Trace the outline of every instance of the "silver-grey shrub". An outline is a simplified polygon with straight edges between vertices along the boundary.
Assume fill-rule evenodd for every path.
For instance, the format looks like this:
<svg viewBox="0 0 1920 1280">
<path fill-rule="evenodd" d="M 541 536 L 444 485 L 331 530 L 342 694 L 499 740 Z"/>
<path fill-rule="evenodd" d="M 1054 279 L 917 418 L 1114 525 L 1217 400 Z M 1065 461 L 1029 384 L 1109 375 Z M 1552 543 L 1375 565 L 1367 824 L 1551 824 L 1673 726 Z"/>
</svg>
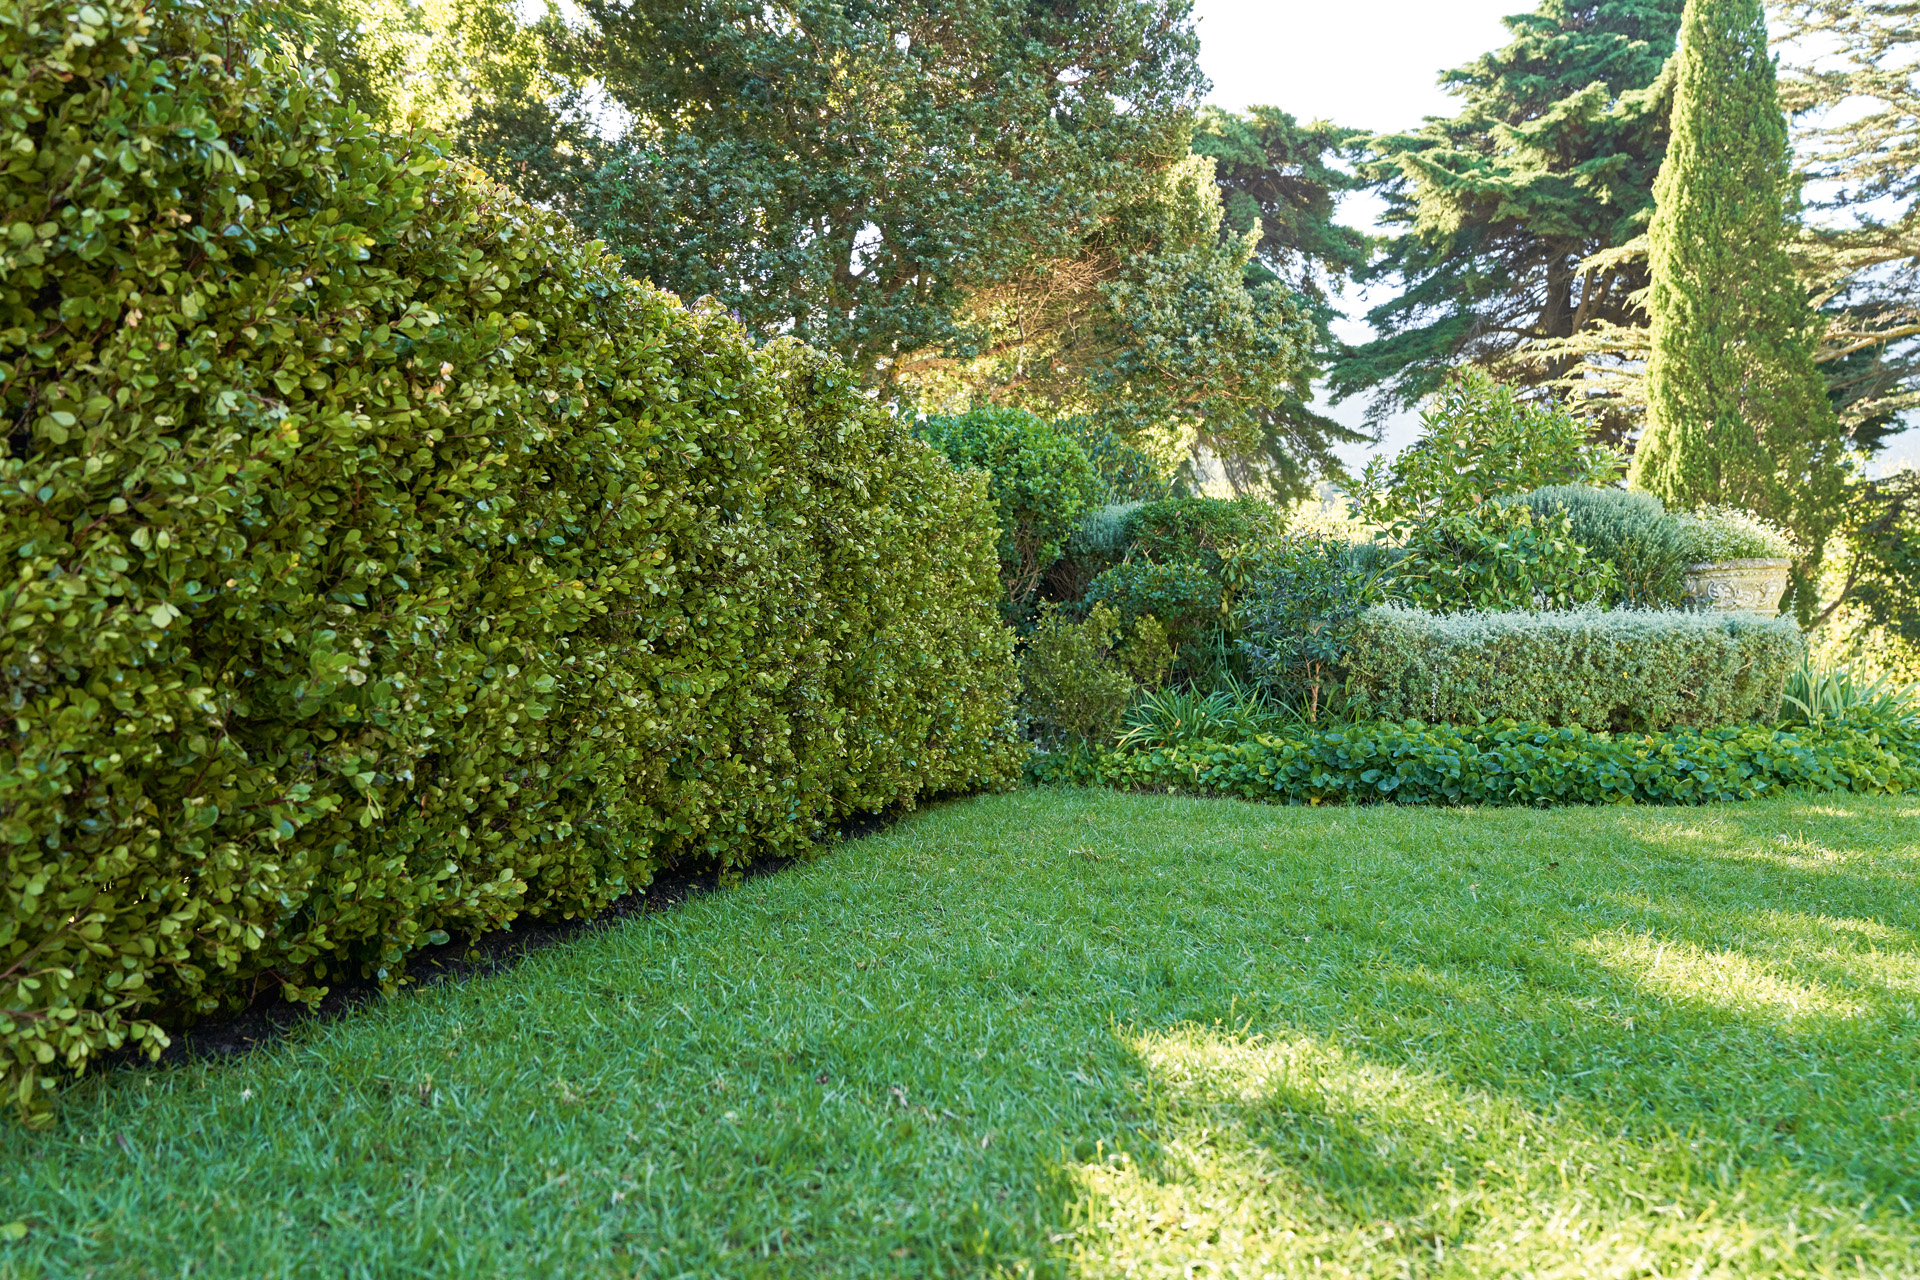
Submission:
<svg viewBox="0 0 1920 1280">
<path fill-rule="evenodd" d="M 1535 613 L 1511 612 L 1440 615 L 1395 604 L 1366 610 L 1350 640 L 1347 658 L 1349 699 L 1362 714 L 1383 718 L 1466 724 L 1504 719 L 1608 731 L 1652 731 L 1678 727 L 1703 728 L 1777 719 L 1785 678 L 1804 660 L 1806 642 L 1791 620 L 1753 615 L 1621 609 Z"/>
</svg>

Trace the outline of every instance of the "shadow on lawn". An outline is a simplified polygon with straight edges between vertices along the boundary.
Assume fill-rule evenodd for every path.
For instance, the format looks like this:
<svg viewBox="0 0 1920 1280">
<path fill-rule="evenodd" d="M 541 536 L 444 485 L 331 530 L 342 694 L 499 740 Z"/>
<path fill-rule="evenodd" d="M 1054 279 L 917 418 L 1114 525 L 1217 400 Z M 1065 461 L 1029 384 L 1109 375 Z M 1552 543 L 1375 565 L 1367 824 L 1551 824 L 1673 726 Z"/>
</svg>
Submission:
<svg viewBox="0 0 1920 1280">
<path fill-rule="evenodd" d="M 1282 999 L 1263 1020 L 1137 1028 L 1118 1033 L 1131 1066 L 1140 1141 L 1065 1167 L 1070 1192 L 1058 1207 L 1060 1259 L 1074 1275 L 1590 1275 L 1920 1274 L 1920 1010 L 1920 961 L 1915 928 L 1874 918 L 1871 903 L 1911 902 L 1920 847 L 1891 858 L 1845 849 L 1844 831 L 1755 833 L 1738 824 L 1643 831 L 1649 853 L 1683 853 L 1685 882 L 1592 894 L 1604 911 L 1531 918 L 1532 949 L 1498 917 L 1461 924 L 1419 958 L 1356 927 L 1346 932 L 1337 999 Z"/>
</svg>

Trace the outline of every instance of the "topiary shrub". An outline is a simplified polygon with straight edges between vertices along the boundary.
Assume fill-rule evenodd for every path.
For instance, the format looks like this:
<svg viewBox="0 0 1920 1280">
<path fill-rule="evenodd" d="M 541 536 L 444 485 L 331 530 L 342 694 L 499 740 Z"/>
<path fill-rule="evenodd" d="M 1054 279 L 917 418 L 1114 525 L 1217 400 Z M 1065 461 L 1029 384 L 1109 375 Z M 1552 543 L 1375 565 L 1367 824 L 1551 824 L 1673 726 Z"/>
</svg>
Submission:
<svg viewBox="0 0 1920 1280">
<path fill-rule="evenodd" d="M 1001 574 L 1008 600 L 1018 609 L 1032 601 L 1043 573 L 1058 559 L 1081 517 L 1098 502 L 1103 488 L 1086 451 L 1071 431 L 1020 409 L 983 408 L 959 416 L 932 416 L 919 423 L 918 434 L 956 464 L 987 473 L 988 493 L 999 514 Z"/>
<path fill-rule="evenodd" d="M 1777 719 L 1784 681 L 1805 655 L 1805 641 L 1791 620 L 1682 611 L 1586 610 L 1547 613 L 1505 612 L 1445 616 L 1390 604 L 1367 610 L 1349 637 L 1346 653 L 1349 698 L 1364 714 L 1384 719 L 1467 724 L 1512 719 L 1553 726 L 1574 725 L 1597 731 L 1652 731 L 1677 727 L 1706 728 Z"/>
<path fill-rule="evenodd" d="M 1669 516 L 1660 500 L 1650 493 L 1576 485 L 1542 487 L 1522 496 L 1496 499 L 1502 504 L 1526 506 L 1538 520 L 1565 513 L 1572 537 L 1596 559 L 1613 564 L 1618 581 L 1617 592 L 1607 603 L 1669 609 L 1684 601 L 1688 548 L 1680 522 Z"/>
<path fill-rule="evenodd" d="M 757 352 L 726 316 L 635 284 L 564 224 L 417 145 L 376 137 L 315 78 L 249 61 L 198 6 L 101 0 L 88 6 L 18 5 L 0 22 L 0 64 L 14 88 L 1 116 L 0 212 L 14 231 L 0 252 L 0 395 L 12 430 L 0 466 L 0 544 L 12 580 L 0 597 L 0 853 L 0 1070 L 19 1103 L 33 1109 L 61 1070 L 128 1042 L 158 1048 L 165 1026 L 266 993 L 313 1000 L 342 972 L 396 981 L 409 950 L 529 912 L 590 912 L 676 861 L 724 866 L 805 846 L 842 815 L 1014 777 L 1011 641 L 994 616 L 996 523 L 983 484 L 952 469 L 872 405 L 837 363 L 793 345 Z"/>
<path fill-rule="evenodd" d="M 1284 515 L 1269 502 L 1252 496 L 1228 500 L 1197 497 L 1181 497 L 1146 503 L 1134 509 L 1127 519 L 1127 535 L 1137 554 L 1159 564 L 1197 564 L 1215 573 L 1238 550 L 1268 541 L 1283 531 Z"/>
</svg>

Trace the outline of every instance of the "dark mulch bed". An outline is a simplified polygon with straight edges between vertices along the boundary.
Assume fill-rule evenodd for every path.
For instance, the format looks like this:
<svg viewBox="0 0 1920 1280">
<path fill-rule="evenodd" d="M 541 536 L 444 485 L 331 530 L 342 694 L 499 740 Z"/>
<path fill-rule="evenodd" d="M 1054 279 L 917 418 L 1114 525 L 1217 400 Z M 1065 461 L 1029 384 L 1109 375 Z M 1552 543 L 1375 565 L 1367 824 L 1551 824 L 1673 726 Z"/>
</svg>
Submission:
<svg viewBox="0 0 1920 1280">
<path fill-rule="evenodd" d="M 646 889 L 621 897 L 593 916 L 568 920 L 544 920 L 521 916 L 504 930 L 422 949 L 409 956 L 404 991 L 486 975 L 506 970 L 528 954 L 634 918 L 669 910 L 721 886 L 720 872 L 681 870 L 658 875 Z M 229 1017 L 213 1016 L 190 1027 L 168 1031 L 172 1042 L 156 1061 L 163 1065 L 201 1059 L 234 1057 L 281 1038 L 293 1028 L 311 1020 L 331 1018 L 383 997 L 378 983 L 371 980 L 331 981 L 328 995 L 314 1008 L 263 996 L 254 1006 Z M 845 822 L 834 833 L 833 842 L 857 839 L 882 831 L 901 814 L 860 815 Z M 728 874 L 729 883 L 770 875 L 795 864 L 790 860 L 767 857 Z M 109 1066 L 145 1065 L 151 1061 L 145 1054 L 124 1048 L 99 1060 Z"/>
</svg>

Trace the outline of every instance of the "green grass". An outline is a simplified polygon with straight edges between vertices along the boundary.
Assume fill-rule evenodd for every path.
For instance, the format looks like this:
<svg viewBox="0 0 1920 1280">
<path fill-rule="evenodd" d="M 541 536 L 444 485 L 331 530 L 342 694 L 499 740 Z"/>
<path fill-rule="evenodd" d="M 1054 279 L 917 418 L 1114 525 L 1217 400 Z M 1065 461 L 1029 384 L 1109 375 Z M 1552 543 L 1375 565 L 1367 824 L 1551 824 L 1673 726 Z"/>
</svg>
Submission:
<svg viewBox="0 0 1920 1280">
<path fill-rule="evenodd" d="M 0 1246 L 0 1275 L 648 1276 L 1071 1275 L 1659 1276 L 1920 1274 L 1920 800 L 1846 797 L 1688 810 L 1305 810 L 1094 792 L 1028 792 L 947 805 L 821 859 L 546 952 L 497 977 L 397 997 L 232 1063 L 106 1073 L 74 1089 L 50 1132 L 0 1129 L 0 1223 L 24 1222 L 25 1236 Z"/>
</svg>

